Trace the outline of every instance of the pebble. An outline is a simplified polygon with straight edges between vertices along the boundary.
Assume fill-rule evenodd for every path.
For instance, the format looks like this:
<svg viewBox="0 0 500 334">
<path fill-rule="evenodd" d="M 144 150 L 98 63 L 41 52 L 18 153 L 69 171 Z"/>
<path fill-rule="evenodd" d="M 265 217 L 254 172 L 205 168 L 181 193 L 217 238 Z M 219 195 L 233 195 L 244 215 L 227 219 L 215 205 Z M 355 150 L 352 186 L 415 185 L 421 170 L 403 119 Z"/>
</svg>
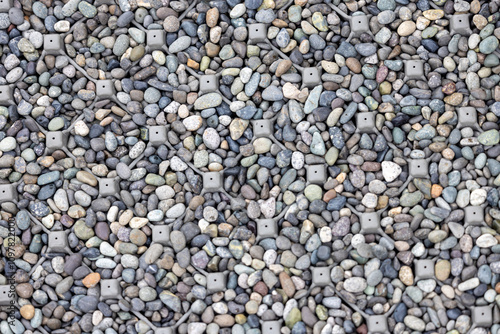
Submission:
<svg viewBox="0 0 500 334">
<path fill-rule="evenodd" d="M 357 33 L 343 16 L 321 1 L 284 1 L 254 0 L 219 2 L 168 1 L 168 7 L 157 1 L 105 3 L 71 0 L 64 3 L 38 2 L 17 4 L 0 15 L 0 39 L 3 49 L 0 87 L 11 86 L 10 100 L 0 106 L 0 179 L 18 195 L 15 203 L 2 196 L 0 234 L 5 249 L 12 243 L 13 264 L 0 279 L 4 286 L 10 273 L 22 302 L 15 323 L 0 322 L 1 332 L 23 333 L 35 327 L 50 332 L 152 332 L 149 322 L 162 329 L 178 325 L 178 333 L 260 333 L 266 321 L 280 320 L 281 333 L 367 333 L 366 322 L 358 309 L 369 315 L 389 313 L 388 332 L 466 332 L 471 328 L 471 307 L 493 305 L 498 294 L 499 254 L 499 145 L 498 33 L 495 3 L 483 7 L 479 1 L 434 2 L 435 8 L 425 1 L 340 2 L 337 6 L 350 18 L 369 13 L 369 32 Z M 449 21 L 454 12 L 471 16 L 471 34 L 452 34 Z M 51 231 L 65 231 L 69 251 L 46 254 Z M 66 34 L 60 51 L 68 56 L 42 53 L 46 34 Z M 121 299 L 100 299 L 102 282 L 120 277 Z M 428 172 L 415 178 L 410 171 L 410 159 L 428 160 Z M 415 261 L 433 259 L 434 277 L 420 277 Z M 467 125 L 458 110 L 471 106 L 477 114 L 477 125 Z M 358 123 L 358 112 L 373 113 L 374 123 L 367 132 Z M 478 226 L 463 223 L 472 206 L 483 213 Z M 328 267 L 330 285 L 316 283 L 314 268 Z M 162 47 L 147 46 L 150 32 L 166 32 Z M 49 131 L 63 131 L 63 147 L 50 147 Z M 102 97 L 98 80 L 112 80 L 113 96 Z M 320 68 L 320 82 L 307 83 L 305 68 Z M 215 75 L 217 89 L 200 89 L 204 75 Z M 410 60 L 422 61 L 424 73 L 408 74 Z M 103 193 L 103 178 L 114 181 L 111 193 Z M 206 181 L 207 172 L 220 173 L 221 180 Z M 326 173 L 314 181 L 311 165 Z M 9 237 L 9 222 L 17 221 L 15 236 Z M 377 221 L 364 220 L 362 213 L 376 213 Z M 369 222 L 381 228 L 367 232 Z M 254 33 L 267 37 L 258 42 Z"/>
</svg>

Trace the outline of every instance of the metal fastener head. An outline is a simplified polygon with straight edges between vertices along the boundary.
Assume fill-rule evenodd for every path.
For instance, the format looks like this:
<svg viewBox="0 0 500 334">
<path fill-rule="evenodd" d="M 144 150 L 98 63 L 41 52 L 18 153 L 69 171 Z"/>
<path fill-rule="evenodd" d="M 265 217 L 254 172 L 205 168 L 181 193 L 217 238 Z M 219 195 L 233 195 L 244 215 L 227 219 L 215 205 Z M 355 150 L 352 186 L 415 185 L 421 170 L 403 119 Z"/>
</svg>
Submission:
<svg viewBox="0 0 500 334">
<path fill-rule="evenodd" d="M 319 68 L 315 67 L 307 67 L 303 69 L 302 78 L 302 82 L 304 86 L 309 87 L 313 87 L 318 85 L 321 84 L 321 71 Z"/>
<path fill-rule="evenodd" d="M 165 32 L 162 28 L 162 30 L 149 30 L 148 29 L 146 38 L 147 40 L 147 46 L 148 46 L 150 50 L 156 50 L 160 49 L 164 46 L 166 45 L 166 37 Z"/>
<path fill-rule="evenodd" d="M 261 23 L 257 23 L 253 24 L 248 25 L 248 32 L 249 42 L 252 43 L 260 43 L 266 41 L 267 37 L 267 29 L 265 24 Z"/>
<path fill-rule="evenodd" d="M 374 112 L 358 112 L 360 113 L 356 113 L 356 126 L 359 132 L 362 133 L 374 133 L 375 131 L 375 121 L 376 113 Z"/>
<path fill-rule="evenodd" d="M 154 146 L 159 146 L 163 144 L 167 141 L 167 128 L 164 126 L 150 126 L 149 129 L 149 143 Z"/>
<path fill-rule="evenodd" d="M 208 192 L 213 192 L 222 191 L 223 189 L 223 177 L 222 172 L 207 172 L 203 174 L 203 189 Z"/>
</svg>

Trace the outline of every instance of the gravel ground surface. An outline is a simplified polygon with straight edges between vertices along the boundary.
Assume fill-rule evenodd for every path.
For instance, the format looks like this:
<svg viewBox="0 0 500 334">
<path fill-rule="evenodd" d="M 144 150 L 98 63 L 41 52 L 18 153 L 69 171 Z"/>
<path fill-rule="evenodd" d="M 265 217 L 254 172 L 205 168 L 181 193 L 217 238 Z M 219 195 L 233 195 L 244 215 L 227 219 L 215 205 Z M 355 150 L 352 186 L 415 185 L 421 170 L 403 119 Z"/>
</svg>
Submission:
<svg viewBox="0 0 500 334">
<path fill-rule="evenodd" d="M 379 333 L 500 334 L 500 0 L 226 0 L 40 0 L 0 0 L 0 333 L 5 334 L 178 334 L 310 334 Z"/>
</svg>

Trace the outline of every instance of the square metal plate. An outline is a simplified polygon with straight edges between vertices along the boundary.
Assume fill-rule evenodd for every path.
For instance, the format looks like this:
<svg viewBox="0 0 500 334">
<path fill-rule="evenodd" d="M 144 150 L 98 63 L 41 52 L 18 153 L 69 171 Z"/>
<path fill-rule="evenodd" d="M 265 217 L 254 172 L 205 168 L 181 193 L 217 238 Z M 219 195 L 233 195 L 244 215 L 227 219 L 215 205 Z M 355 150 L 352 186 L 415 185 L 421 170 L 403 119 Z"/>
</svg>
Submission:
<svg viewBox="0 0 500 334">
<path fill-rule="evenodd" d="M 457 112 L 458 114 L 458 128 L 467 127 L 475 127 L 477 124 L 477 112 L 475 108 L 473 107 L 461 107 L 463 108 L 458 108 Z"/>
<path fill-rule="evenodd" d="M 481 307 L 476 307 L 472 308 L 472 320 L 473 324 L 479 327 L 490 327 L 493 323 L 493 314 L 492 310 L 490 306 L 479 306 Z"/>
<path fill-rule="evenodd" d="M 223 190 L 223 177 L 222 172 L 207 172 L 203 174 L 203 189 L 208 192 L 214 192 Z"/>
<path fill-rule="evenodd" d="M 116 279 L 105 279 L 100 281 L 101 297 L 102 300 L 114 299 L 120 299 L 121 297 L 121 287 L 119 281 Z"/>
<path fill-rule="evenodd" d="M 114 96 L 115 94 L 114 85 L 112 80 L 98 80 L 96 84 L 96 96 L 99 98 L 109 98 Z"/>
<path fill-rule="evenodd" d="M 326 182 L 327 176 L 326 169 L 326 165 L 322 164 L 317 164 L 319 165 L 312 165 L 308 166 L 307 171 L 307 180 L 309 183 L 318 184 L 322 184 Z"/>
<path fill-rule="evenodd" d="M 3 106 L 8 106 L 10 105 L 13 98 L 12 88 L 10 86 L 6 85 L 1 85 L 0 88 L 0 105 Z"/>
<path fill-rule="evenodd" d="M 209 293 L 213 293 L 223 291 L 226 289 L 226 276 L 224 273 L 220 272 L 218 273 L 209 273 L 206 278 L 207 280 L 207 289 Z"/>
<path fill-rule="evenodd" d="M 279 321 L 263 321 L 261 326 L 262 334 L 280 334 L 281 332 L 281 322 Z"/>
<path fill-rule="evenodd" d="M 302 78 L 302 82 L 304 86 L 309 87 L 313 87 L 318 85 L 321 84 L 321 71 L 319 68 L 315 67 L 307 67 L 303 69 Z"/>
<path fill-rule="evenodd" d="M 274 238 L 278 236 L 278 226 L 277 222 L 273 219 L 258 219 L 260 220 L 256 220 L 257 228 L 257 236 L 261 239 L 270 238 Z"/>
<path fill-rule="evenodd" d="M 434 269 L 435 265 L 433 260 L 416 260 L 415 265 L 415 277 L 419 279 L 427 279 L 432 278 L 435 276 Z"/>
<path fill-rule="evenodd" d="M 468 14 L 454 14 L 456 15 L 452 15 L 449 19 L 450 23 L 450 35 L 459 34 L 462 36 L 469 36 L 472 32 L 470 27 L 469 16 Z"/>
<path fill-rule="evenodd" d="M 152 226 L 152 239 L 154 243 L 158 243 L 165 246 L 169 243 L 170 239 L 170 227 L 166 225 L 156 225 Z"/>
<path fill-rule="evenodd" d="M 484 221 L 484 211 L 482 207 L 478 206 L 470 206 L 464 208 L 465 217 L 464 218 L 464 222 L 469 225 L 479 225 L 483 223 Z"/>
<path fill-rule="evenodd" d="M 0 203 L 6 202 L 10 202 L 16 200 L 17 200 L 17 191 L 15 185 L 11 184 L 1 184 L 0 187 Z"/>
<path fill-rule="evenodd" d="M 45 52 L 50 55 L 57 55 L 63 53 L 64 49 L 64 44 L 62 35 L 58 34 L 46 34 L 48 35 L 44 35 L 44 43 L 43 47 Z"/>
<path fill-rule="evenodd" d="M 63 148 L 63 147 L 67 146 L 68 137 L 68 133 L 67 132 L 59 131 L 49 131 L 46 136 L 46 140 L 45 144 L 48 151 L 50 153 Z"/>
<path fill-rule="evenodd" d="M 405 74 L 408 79 L 421 79 L 425 78 L 424 75 L 424 66 L 423 61 L 417 60 L 409 60 L 405 62 Z"/>
<path fill-rule="evenodd" d="M 5 306 L 10 305 L 11 297 L 11 295 L 9 298 L 11 285 L 0 285 L 0 306 Z"/>
<path fill-rule="evenodd" d="M 150 126 L 149 129 L 149 142 L 154 146 L 159 146 L 163 144 L 167 141 L 167 130 L 165 126 Z"/>
<path fill-rule="evenodd" d="M 368 316 L 366 320 L 367 327 L 368 329 L 368 333 L 380 333 L 380 334 L 384 333 L 388 333 L 388 326 L 387 319 L 385 316 L 381 315 L 375 315 L 371 316 Z"/>
<path fill-rule="evenodd" d="M 369 26 L 369 20 L 367 15 L 357 15 L 351 17 L 350 21 L 351 33 L 352 31 L 355 35 L 359 35 L 364 32 L 370 31 Z"/>
<path fill-rule="evenodd" d="M 428 164 L 427 160 L 423 159 L 414 159 L 408 161 L 409 167 L 409 172 L 412 177 L 417 178 L 427 178 L 428 176 Z"/>
<path fill-rule="evenodd" d="M 52 231 L 48 233 L 48 246 L 47 253 L 67 253 L 69 250 L 69 246 L 67 236 L 65 232 L 63 231 Z"/>
<path fill-rule="evenodd" d="M 378 232 L 380 228 L 380 219 L 379 215 L 375 212 L 370 212 L 368 213 L 362 213 L 359 218 L 360 219 L 361 229 L 360 233 L 365 234 L 374 234 Z"/>
<path fill-rule="evenodd" d="M 314 286 L 323 287 L 333 283 L 330 277 L 331 272 L 331 268 L 329 267 L 311 267 L 312 275 L 312 282 Z"/>
<path fill-rule="evenodd" d="M 205 93 L 215 92 L 218 88 L 218 81 L 216 75 L 202 75 L 199 80 L 200 80 L 200 85 L 199 90 L 201 94 L 207 94 Z"/>
<path fill-rule="evenodd" d="M 151 50 L 156 50 L 160 49 L 165 46 L 166 46 L 166 38 L 165 31 L 163 30 L 148 30 L 147 33 L 147 45 L 150 49 Z"/>
<path fill-rule="evenodd" d="M 266 41 L 267 37 L 267 28 L 265 24 L 261 23 L 257 23 L 253 24 L 250 24 L 248 28 L 248 32 L 249 40 L 250 43 L 258 43 Z"/>
<path fill-rule="evenodd" d="M 375 131 L 375 121 L 376 113 L 374 112 L 358 112 L 360 113 L 356 113 L 356 124 L 357 128 L 360 133 L 374 133 Z"/>
<path fill-rule="evenodd" d="M 258 138 L 263 137 L 268 137 L 272 135 L 273 135 L 273 124 L 271 120 L 267 119 L 263 120 L 256 120 L 252 121 L 252 126 L 254 137 Z"/>
<path fill-rule="evenodd" d="M 99 180 L 99 194 L 102 196 L 118 196 L 120 189 L 118 182 L 118 180 L 111 178 L 104 178 Z"/>
<path fill-rule="evenodd" d="M 13 6 L 13 0 L 0 0 L 0 13 L 5 13 L 9 12 L 10 8 L 14 7 Z"/>
</svg>

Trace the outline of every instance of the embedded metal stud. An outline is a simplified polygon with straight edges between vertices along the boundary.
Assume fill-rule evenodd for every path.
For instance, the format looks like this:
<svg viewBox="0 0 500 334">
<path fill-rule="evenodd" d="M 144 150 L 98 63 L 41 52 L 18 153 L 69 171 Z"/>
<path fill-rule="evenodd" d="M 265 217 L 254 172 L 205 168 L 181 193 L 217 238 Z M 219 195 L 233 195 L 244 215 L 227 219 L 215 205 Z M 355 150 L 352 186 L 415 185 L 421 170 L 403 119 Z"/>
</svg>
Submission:
<svg viewBox="0 0 500 334">
<path fill-rule="evenodd" d="M 414 159 L 409 161 L 408 160 L 409 167 L 409 171 L 410 175 L 414 178 L 427 178 L 428 176 L 428 164 L 427 160 L 423 159 Z"/>
<path fill-rule="evenodd" d="M 368 333 L 372 334 L 377 333 L 387 333 L 388 331 L 388 326 L 386 317 L 382 315 L 375 315 L 373 316 L 368 316 L 366 320 L 367 327 L 368 331 Z"/>
<path fill-rule="evenodd" d="M 475 127 L 477 124 L 477 112 L 475 108 L 473 107 L 461 107 L 463 108 L 459 108 L 457 112 L 458 116 L 458 128 L 467 127 Z"/>
<path fill-rule="evenodd" d="M 361 34 L 365 32 L 369 32 L 370 31 L 369 26 L 369 20 L 367 15 L 355 15 L 357 16 L 352 16 L 350 20 L 350 25 L 351 31 L 355 36 L 359 36 Z"/>
<path fill-rule="evenodd" d="M 331 269 L 330 267 L 311 267 L 312 275 L 312 282 L 313 286 L 322 287 L 323 287 L 333 283 L 330 277 Z"/>
<path fill-rule="evenodd" d="M 11 184 L 1 184 L 0 187 L 0 203 L 9 202 L 16 200 L 17 200 L 17 193 L 15 185 Z"/>
<path fill-rule="evenodd" d="M 14 7 L 13 6 L 13 0 L 0 0 L 0 13 L 5 13 L 9 12 L 10 8 Z"/>
<path fill-rule="evenodd" d="M 258 219 L 260 220 L 256 220 L 257 230 L 257 235 L 259 239 L 272 238 L 277 237 L 278 233 L 278 226 L 277 222 L 273 219 Z"/>
<path fill-rule="evenodd" d="M 154 146 L 159 146 L 163 144 L 167 141 L 167 130 L 165 126 L 150 126 L 149 129 L 149 143 Z"/>
<path fill-rule="evenodd" d="M 484 221 L 484 210 L 482 207 L 478 206 L 470 206 L 464 208 L 464 222 L 469 225 L 479 225 L 483 223 Z"/>
<path fill-rule="evenodd" d="M 154 243 L 158 243 L 165 246 L 170 242 L 170 227 L 166 225 L 155 225 L 153 226 L 152 227 L 152 239 Z"/>
<path fill-rule="evenodd" d="M 64 44 L 62 36 L 59 34 L 47 34 L 49 35 L 44 35 L 44 50 L 47 54 L 52 55 L 58 55 L 62 53 L 64 49 Z"/>
<path fill-rule="evenodd" d="M 200 86 L 199 90 L 201 94 L 207 94 L 205 93 L 215 92 L 218 88 L 218 81 L 216 75 L 202 75 L 199 80 L 200 84 Z"/>
<path fill-rule="evenodd" d="M 52 231 L 48 233 L 48 246 L 47 253 L 69 253 L 69 246 L 67 236 L 65 232 L 63 231 Z"/>
<path fill-rule="evenodd" d="M 119 188 L 118 180 L 111 178 L 104 178 L 99 180 L 99 194 L 102 196 L 117 196 L 120 191 L 120 186 Z"/>
<path fill-rule="evenodd" d="M 375 119 L 376 113 L 374 112 L 361 112 L 356 114 L 356 124 L 357 128 L 360 133 L 374 133 L 375 131 Z"/>
<path fill-rule="evenodd" d="M 212 192 L 221 191 L 223 190 L 223 181 L 222 172 L 208 172 L 203 174 L 203 189 L 208 192 Z"/>
<path fill-rule="evenodd" d="M 150 50 L 156 50 L 160 49 L 164 46 L 166 45 L 166 37 L 165 32 L 162 28 L 162 30 L 149 30 L 148 29 L 146 39 L 147 37 L 147 46 L 148 46 Z"/>
<path fill-rule="evenodd" d="M 223 291 L 226 289 L 226 276 L 224 273 L 218 272 L 220 273 L 209 273 L 206 278 L 207 280 L 207 289 L 209 293 L 213 293 Z"/>
<path fill-rule="evenodd" d="M 0 285 L 0 306 L 5 306 L 10 305 L 11 297 L 12 297 L 10 291 L 10 285 Z"/>
<path fill-rule="evenodd" d="M 327 179 L 326 166 L 325 164 L 320 164 L 316 165 L 311 165 L 307 167 L 307 180 L 309 183 L 318 184 L 322 184 L 327 181 L 325 180 Z"/>
<path fill-rule="evenodd" d="M 480 307 L 476 307 L 472 308 L 472 321 L 475 326 L 480 327 L 488 327 L 492 326 L 493 322 L 493 314 L 492 309 L 488 306 L 478 306 Z"/>
<path fill-rule="evenodd" d="M 12 88 L 10 86 L 6 85 L 1 85 L 0 88 L 0 105 L 3 106 L 8 106 L 10 105 L 13 98 Z"/>
<path fill-rule="evenodd" d="M 368 213 L 362 213 L 359 218 L 360 220 L 361 229 L 360 233 L 365 234 L 373 234 L 377 233 L 380 229 L 380 220 L 379 215 L 375 212 L 370 212 Z"/>
<path fill-rule="evenodd" d="M 427 279 L 432 278 L 435 276 L 434 269 L 434 261 L 432 260 L 427 260 L 424 259 L 420 260 L 416 260 L 415 263 L 415 280 L 420 279 Z"/>
<path fill-rule="evenodd" d="M 267 29 L 265 24 L 261 23 L 254 23 L 256 24 L 251 24 L 248 26 L 248 30 L 249 42 L 252 43 L 258 43 L 265 42 L 267 38 Z"/>
<path fill-rule="evenodd" d="M 263 321 L 261 326 L 262 334 L 280 334 L 281 332 L 281 322 L 277 320 L 275 321 Z"/>
<path fill-rule="evenodd" d="M 48 153 L 51 153 L 57 150 L 61 149 L 67 145 L 68 138 L 68 134 L 67 132 L 59 131 L 49 131 L 46 135 L 46 141 L 45 143 Z"/>
<path fill-rule="evenodd" d="M 272 120 L 267 119 L 263 119 L 261 120 L 256 120 L 252 121 L 252 126 L 254 137 L 259 138 L 264 137 L 268 137 L 272 135 L 273 135 L 273 125 Z"/>
<path fill-rule="evenodd" d="M 100 281 L 100 285 L 101 299 L 103 300 L 116 299 L 120 299 L 121 297 L 121 292 L 122 290 L 119 281 L 116 279 L 105 279 Z"/>
<path fill-rule="evenodd" d="M 422 79 L 424 76 L 424 68 L 423 61 L 417 60 L 409 60 L 405 62 L 405 74 L 408 79 Z"/>
<path fill-rule="evenodd" d="M 104 99 L 113 97 L 115 94 L 114 85 L 112 80 L 98 80 L 96 84 L 96 94 L 98 98 L 100 98 Z"/>
<path fill-rule="evenodd" d="M 470 27 L 469 16 L 468 14 L 456 14 L 451 16 L 449 20 L 450 22 L 450 35 L 458 34 L 462 36 L 467 36 L 471 35 L 472 32 Z"/>
<path fill-rule="evenodd" d="M 302 78 L 302 82 L 304 86 L 309 87 L 313 87 L 318 85 L 321 84 L 321 71 L 319 68 L 313 67 L 308 67 L 303 69 Z"/>
</svg>

